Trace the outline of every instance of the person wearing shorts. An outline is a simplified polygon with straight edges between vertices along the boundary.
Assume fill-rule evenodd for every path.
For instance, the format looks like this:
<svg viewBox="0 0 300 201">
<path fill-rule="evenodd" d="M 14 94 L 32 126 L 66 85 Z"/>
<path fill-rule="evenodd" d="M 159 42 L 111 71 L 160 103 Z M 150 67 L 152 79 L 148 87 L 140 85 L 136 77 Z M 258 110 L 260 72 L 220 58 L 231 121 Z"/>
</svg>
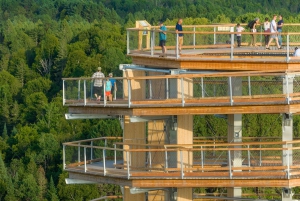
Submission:
<svg viewBox="0 0 300 201">
<path fill-rule="evenodd" d="M 92 75 L 92 79 L 94 83 L 93 86 L 94 94 L 96 98 L 96 99 L 100 101 L 101 97 L 101 95 L 103 92 L 103 78 L 105 77 L 103 73 L 101 71 L 101 67 L 98 67 L 98 71 L 96 72 Z"/>
<path fill-rule="evenodd" d="M 111 88 L 111 93 L 114 101 L 115 99 L 116 101 L 116 97 L 115 94 L 116 96 L 117 86 L 116 79 L 113 78 L 113 74 L 111 73 L 109 73 L 109 79 L 111 83 L 112 87 Z"/>
<path fill-rule="evenodd" d="M 274 38 L 276 43 L 276 44 L 278 48 L 278 49 L 282 49 L 279 44 L 278 42 L 278 38 L 277 34 L 278 34 L 277 30 L 277 26 L 276 22 L 277 16 L 275 15 L 273 15 L 273 20 L 271 22 L 271 27 L 270 25 L 271 30 L 271 34 L 270 39 L 267 45 L 266 44 L 266 49 L 270 50 L 268 49 L 270 49 L 269 46 L 273 40 Z"/>
<path fill-rule="evenodd" d="M 107 98 L 108 96 L 108 100 L 111 101 L 112 101 L 112 96 L 111 91 L 112 87 L 111 80 L 110 82 L 109 77 L 107 77 L 105 84 L 105 94 Z"/>
<path fill-rule="evenodd" d="M 159 39 L 160 39 L 159 46 L 161 46 L 162 50 L 162 55 L 159 56 L 161 57 L 165 57 L 166 55 L 166 50 L 167 52 L 166 46 L 167 32 L 166 34 L 167 29 L 164 25 L 163 22 L 160 22 L 159 25 L 160 26 Z"/>
<path fill-rule="evenodd" d="M 178 35 L 178 44 L 179 54 L 181 54 L 181 51 L 183 43 L 183 35 L 185 34 L 181 33 L 183 31 L 182 24 L 183 20 L 180 18 L 177 23 L 175 28 L 176 32 Z"/>
</svg>

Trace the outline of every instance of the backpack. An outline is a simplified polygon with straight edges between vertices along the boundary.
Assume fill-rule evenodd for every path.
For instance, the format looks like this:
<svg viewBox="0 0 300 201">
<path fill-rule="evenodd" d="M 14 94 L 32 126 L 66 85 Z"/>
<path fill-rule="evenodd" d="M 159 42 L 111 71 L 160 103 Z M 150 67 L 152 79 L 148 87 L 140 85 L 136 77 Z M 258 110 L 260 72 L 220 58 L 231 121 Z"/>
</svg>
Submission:
<svg viewBox="0 0 300 201">
<path fill-rule="evenodd" d="M 248 27 L 251 29 L 251 27 L 252 29 L 255 22 L 254 20 L 253 20 L 249 22 L 247 26 Z"/>
</svg>

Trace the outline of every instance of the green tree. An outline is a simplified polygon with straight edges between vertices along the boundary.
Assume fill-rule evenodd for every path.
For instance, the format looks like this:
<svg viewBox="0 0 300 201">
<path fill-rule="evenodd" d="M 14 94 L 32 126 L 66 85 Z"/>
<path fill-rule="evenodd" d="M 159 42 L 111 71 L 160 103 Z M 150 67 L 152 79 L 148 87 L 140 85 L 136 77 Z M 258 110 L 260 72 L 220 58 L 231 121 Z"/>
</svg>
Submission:
<svg viewBox="0 0 300 201">
<path fill-rule="evenodd" d="M 59 201 L 59 199 L 57 195 L 57 191 L 52 177 L 51 175 L 50 179 L 49 186 L 47 194 L 47 197 L 49 201 Z"/>
</svg>

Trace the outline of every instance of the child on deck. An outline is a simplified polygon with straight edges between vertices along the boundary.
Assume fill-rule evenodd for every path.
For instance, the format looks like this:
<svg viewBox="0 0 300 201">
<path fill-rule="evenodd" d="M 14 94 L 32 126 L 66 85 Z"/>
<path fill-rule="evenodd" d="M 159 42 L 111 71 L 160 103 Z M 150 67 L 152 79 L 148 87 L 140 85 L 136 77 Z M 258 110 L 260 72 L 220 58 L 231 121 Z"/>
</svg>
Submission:
<svg viewBox="0 0 300 201">
<path fill-rule="evenodd" d="M 112 101 L 112 93 L 111 95 L 112 84 L 110 80 L 109 81 L 109 76 L 107 79 L 106 77 L 105 88 L 106 97 L 108 97 L 108 100 L 111 101 Z"/>
<path fill-rule="evenodd" d="M 245 30 L 242 26 L 241 27 L 239 23 L 238 23 L 236 28 L 236 32 L 241 32 Z M 238 33 L 237 35 L 237 39 L 238 47 L 242 46 L 241 45 L 241 34 Z"/>
</svg>

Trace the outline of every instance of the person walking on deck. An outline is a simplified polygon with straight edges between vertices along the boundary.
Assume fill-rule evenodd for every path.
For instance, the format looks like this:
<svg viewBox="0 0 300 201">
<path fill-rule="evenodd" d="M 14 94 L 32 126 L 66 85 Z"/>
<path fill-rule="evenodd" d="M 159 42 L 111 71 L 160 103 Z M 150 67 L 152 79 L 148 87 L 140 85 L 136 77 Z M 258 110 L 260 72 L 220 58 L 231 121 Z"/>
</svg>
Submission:
<svg viewBox="0 0 300 201">
<path fill-rule="evenodd" d="M 279 15 L 279 20 L 277 24 L 278 38 L 279 47 L 280 46 L 282 46 L 282 37 L 281 32 L 282 34 L 282 28 L 284 24 L 284 23 L 282 15 Z"/>
<path fill-rule="evenodd" d="M 93 74 L 92 77 L 92 78 L 94 82 L 93 88 L 95 97 L 100 101 L 101 97 L 101 95 L 103 92 L 103 78 L 105 77 L 103 73 L 101 71 L 101 67 L 98 67 L 98 71 Z"/>
<path fill-rule="evenodd" d="M 182 47 L 183 43 L 183 35 L 185 34 L 181 33 L 183 31 L 182 24 L 183 20 L 180 18 L 177 23 L 175 28 L 176 32 L 178 35 L 178 46 L 179 54 L 181 54 Z M 177 52 L 177 47 L 175 50 L 176 54 Z"/>
<path fill-rule="evenodd" d="M 166 47 L 167 33 L 166 34 L 167 29 L 164 25 L 162 21 L 159 24 L 160 28 L 159 37 L 160 43 L 159 41 L 159 46 L 161 46 L 162 50 L 162 55 L 159 56 L 164 57 L 166 56 L 166 51 L 167 51 Z"/>
<path fill-rule="evenodd" d="M 273 40 L 274 38 L 276 43 L 276 44 L 278 48 L 278 49 L 282 49 L 281 48 L 278 42 L 278 38 L 277 33 L 278 35 L 277 29 L 276 18 L 277 20 L 277 15 L 273 15 L 273 20 L 271 22 L 271 27 L 270 25 L 271 30 L 271 34 L 270 39 L 267 45 L 266 44 L 266 49 L 270 50 L 269 46 Z"/>
</svg>

